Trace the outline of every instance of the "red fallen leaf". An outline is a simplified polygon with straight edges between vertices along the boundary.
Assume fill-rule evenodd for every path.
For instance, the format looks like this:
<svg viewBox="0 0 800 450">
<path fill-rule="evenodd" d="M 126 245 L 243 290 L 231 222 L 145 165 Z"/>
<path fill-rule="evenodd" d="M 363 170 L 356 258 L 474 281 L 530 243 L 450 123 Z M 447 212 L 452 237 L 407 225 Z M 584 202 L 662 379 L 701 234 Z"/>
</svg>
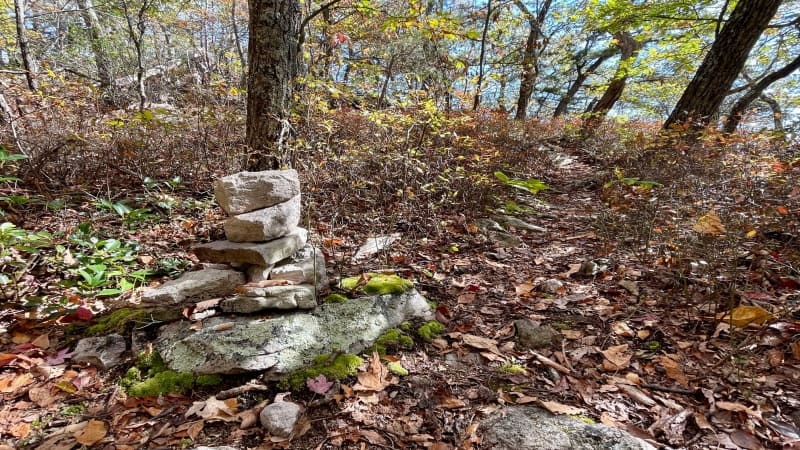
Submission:
<svg viewBox="0 0 800 450">
<path fill-rule="evenodd" d="M 332 381 L 328 381 L 324 375 L 320 374 L 315 378 L 310 378 L 306 380 L 306 384 L 311 391 L 321 395 L 323 395 L 328 392 L 334 383 Z"/>
<path fill-rule="evenodd" d="M 84 321 L 90 320 L 94 317 L 94 313 L 89 308 L 84 305 L 81 305 L 76 309 L 75 314 L 78 319 Z"/>
<path fill-rule="evenodd" d="M 473 284 L 471 284 L 467 286 L 467 290 L 470 292 L 479 292 L 480 290 L 480 286 Z"/>
<path fill-rule="evenodd" d="M 12 362 L 17 359 L 18 355 L 14 354 L 7 353 L 4 353 L 0 354 L 0 367 L 4 366 L 11 363 Z"/>
<path fill-rule="evenodd" d="M 452 316 L 448 308 L 443 305 L 438 305 L 435 311 L 436 319 L 440 322 L 446 324 L 452 320 Z"/>
<path fill-rule="evenodd" d="M 790 289 L 800 289 L 800 282 L 797 280 L 791 278 L 781 277 L 783 278 L 779 278 L 780 285 L 785 288 Z"/>
</svg>

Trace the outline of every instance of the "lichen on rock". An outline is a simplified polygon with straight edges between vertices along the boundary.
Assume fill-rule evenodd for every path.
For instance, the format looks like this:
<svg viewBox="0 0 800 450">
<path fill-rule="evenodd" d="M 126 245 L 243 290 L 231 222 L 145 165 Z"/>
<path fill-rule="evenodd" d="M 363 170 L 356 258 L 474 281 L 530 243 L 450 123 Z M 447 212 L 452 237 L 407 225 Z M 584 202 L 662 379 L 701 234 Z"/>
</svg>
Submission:
<svg viewBox="0 0 800 450">
<path fill-rule="evenodd" d="M 370 295 L 400 294 L 414 288 L 413 282 L 395 275 L 382 274 L 378 273 L 368 273 L 361 276 L 345 278 L 341 280 L 341 288 L 353 291 L 360 291 Z"/>
</svg>

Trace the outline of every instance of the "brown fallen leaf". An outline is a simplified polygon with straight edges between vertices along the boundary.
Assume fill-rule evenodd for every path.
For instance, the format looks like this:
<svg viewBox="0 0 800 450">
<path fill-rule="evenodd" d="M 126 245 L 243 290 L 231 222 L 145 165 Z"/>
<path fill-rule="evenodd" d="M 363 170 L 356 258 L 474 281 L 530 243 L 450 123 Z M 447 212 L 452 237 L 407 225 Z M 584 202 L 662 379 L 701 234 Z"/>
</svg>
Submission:
<svg viewBox="0 0 800 450">
<path fill-rule="evenodd" d="M 541 404 L 547 410 L 554 414 L 575 415 L 583 415 L 587 413 L 585 409 L 563 404 L 557 402 L 551 401 L 542 401 Z"/>
<path fill-rule="evenodd" d="M 361 429 L 359 432 L 360 436 L 373 445 L 384 447 L 390 446 L 389 445 L 388 441 L 375 430 Z"/>
<path fill-rule="evenodd" d="M 603 369 L 606 371 L 616 371 L 625 369 L 629 366 L 632 355 L 628 354 L 628 344 L 621 344 L 623 345 L 612 346 L 600 353 L 604 356 Z"/>
<path fill-rule="evenodd" d="M 446 409 L 456 409 L 461 408 L 466 406 L 465 402 L 455 397 L 450 396 L 444 398 L 440 400 L 437 406 Z"/>
<path fill-rule="evenodd" d="M 692 226 L 692 230 L 701 234 L 714 235 L 722 235 L 726 230 L 719 217 L 715 211 L 711 210 L 706 214 L 698 218 L 697 222 Z"/>
<path fill-rule="evenodd" d="M 252 282 L 248 283 L 241 288 L 246 292 L 248 287 L 255 287 L 260 288 L 278 286 L 282 286 L 296 284 L 290 280 L 275 280 L 270 279 L 266 280 L 262 280 L 257 282 Z"/>
<path fill-rule="evenodd" d="M 675 381 L 679 384 L 684 387 L 689 387 L 688 379 L 682 370 L 681 365 L 679 362 L 663 354 L 660 358 L 660 362 L 665 371 L 667 377 Z"/>
<path fill-rule="evenodd" d="M 718 316 L 718 320 L 722 323 L 731 324 L 736 327 L 742 328 L 751 324 L 760 325 L 775 318 L 775 316 L 762 308 L 757 306 L 741 305 L 736 307 L 728 313 L 723 313 Z"/>
<path fill-rule="evenodd" d="M 184 415 L 184 417 L 189 417 L 194 414 L 206 420 L 219 420 L 229 422 L 237 420 L 237 415 L 238 403 L 236 398 L 227 399 L 223 401 L 219 400 L 212 396 L 204 401 L 194 402 Z"/>
<path fill-rule="evenodd" d="M 482 337 L 468 334 L 464 334 L 462 337 L 462 341 L 466 344 L 472 347 L 484 350 L 487 350 L 498 355 L 502 355 L 497 346 L 497 341 L 492 339 Z"/>
<path fill-rule="evenodd" d="M 352 390 L 359 391 L 381 391 L 391 384 L 396 383 L 396 378 L 391 376 L 387 368 L 381 363 L 379 354 L 374 351 L 366 372 L 361 372 L 357 374 L 358 381 Z"/>
<path fill-rule="evenodd" d="M 81 430 L 75 433 L 74 436 L 78 443 L 84 445 L 91 446 L 105 438 L 108 430 L 106 423 L 103 421 L 93 419 L 88 421 L 85 427 Z"/>
</svg>

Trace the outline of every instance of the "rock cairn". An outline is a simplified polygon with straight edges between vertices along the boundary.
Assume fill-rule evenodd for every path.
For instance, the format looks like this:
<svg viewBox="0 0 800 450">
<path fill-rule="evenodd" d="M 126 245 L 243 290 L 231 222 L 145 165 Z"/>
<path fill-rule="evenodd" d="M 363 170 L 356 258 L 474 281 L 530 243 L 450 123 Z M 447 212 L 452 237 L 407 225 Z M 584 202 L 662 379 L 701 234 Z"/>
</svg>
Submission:
<svg viewBox="0 0 800 450">
<path fill-rule="evenodd" d="M 193 250 L 200 261 L 208 264 L 204 269 L 188 273 L 157 288 L 143 290 L 141 299 L 142 305 L 179 305 L 225 296 L 218 308 L 227 313 L 252 313 L 268 309 L 311 309 L 317 306 L 317 292 L 327 285 L 324 257 L 320 251 L 307 242 L 308 231 L 298 226 L 301 216 L 301 195 L 298 173 L 294 170 L 256 172 L 242 172 L 222 178 L 215 183 L 214 191 L 217 202 L 230 217 L 223 222 L 227 239 L 196 246 Z"/>
</svg>

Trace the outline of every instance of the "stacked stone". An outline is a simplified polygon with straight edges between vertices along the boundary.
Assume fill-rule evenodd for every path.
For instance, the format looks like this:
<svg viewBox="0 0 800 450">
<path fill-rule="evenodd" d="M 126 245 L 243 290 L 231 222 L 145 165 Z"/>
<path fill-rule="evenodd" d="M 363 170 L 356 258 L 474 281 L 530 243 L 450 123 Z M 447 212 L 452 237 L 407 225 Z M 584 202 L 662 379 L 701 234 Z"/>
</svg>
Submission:
<svg viewBox="0 0 800 450">
<path fill-rule="evenodd" d="M 317 290 L 326 284 L 324 257 L 319 250 L 307 243 L 308 231 L 298 226 L 301 216 L 301 197 L 299 180 L 296 170 L 243 172 L 222 178 L 215 183 L 214 189 L 217 202 L 230 217 L 223 222 L 227 239 L 197 246 L 192 250 L 201 262 L 226 264 L 236 269 L 211 268 L 189 273 L 156 289 L 165 292 L 170 290 L 183 292 L 180 300 L 171 295 L 170 303 L 182 303 L 184 298 L 193 300 L 237 294 L 220 302 L 220 307 L 224 312 L 249 313 L 271 308 L 284 309 L 310 309 L 317 306 Z M 153 292 L 144 291 L 142 303 L 164 302 L 164 298 L 157 299 Z M 206 281 L 198 285 L 198 278 Z"/>
</svg>

